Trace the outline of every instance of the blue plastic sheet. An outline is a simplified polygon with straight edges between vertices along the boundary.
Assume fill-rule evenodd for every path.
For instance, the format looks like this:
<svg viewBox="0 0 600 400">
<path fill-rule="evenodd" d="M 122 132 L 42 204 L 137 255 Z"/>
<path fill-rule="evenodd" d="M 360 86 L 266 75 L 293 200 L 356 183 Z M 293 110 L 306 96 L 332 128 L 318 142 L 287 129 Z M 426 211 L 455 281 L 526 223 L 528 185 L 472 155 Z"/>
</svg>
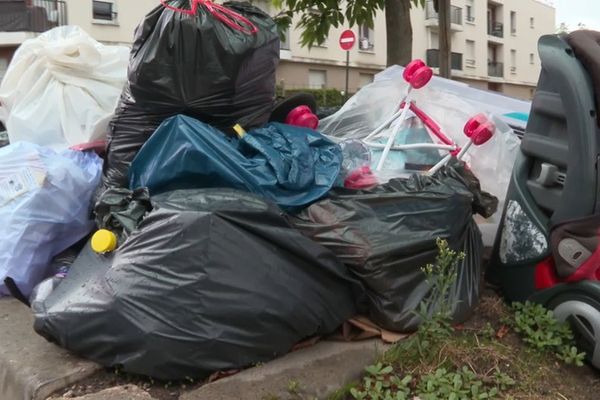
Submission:
<svg viewBox="0 0 600 400">
<path fill-rule="evenodd" d="M 101 179 L 102 161 L 96 154 L 67 150 L 61 153 L 57 153 L 50 149 L 27 143 L 21 142 L 0 149 L 0 257 L 0 296 L 9 294 L 3 282 L 6 277 L 11 277 L 23 295 L 29 296 L 34 286 L 48 275 L 52 258 L 79 241 L 90 232 L 94 225 L 91 218 L 92 196 Z"/>
<path fill-rule="evenodd" d="M 277 123 L 268 124 L 261 128 L 250 131 L 240 140 L 228 138 L 221 132 L 211 126 L 189 117 L 179 115 L 165 121 L 144 145 L 132 163 L 130 170 L 130 188 L 148 187 L 151 195 L 178 189 L 199 188 L 231 188 L 251 192 L 273 201 L 287 211 L 293 211 L 308 205 L 324 196 L 332 187 L 340 172 L 342 155 L 340 147 L 316 131 Z"/>
</svg>

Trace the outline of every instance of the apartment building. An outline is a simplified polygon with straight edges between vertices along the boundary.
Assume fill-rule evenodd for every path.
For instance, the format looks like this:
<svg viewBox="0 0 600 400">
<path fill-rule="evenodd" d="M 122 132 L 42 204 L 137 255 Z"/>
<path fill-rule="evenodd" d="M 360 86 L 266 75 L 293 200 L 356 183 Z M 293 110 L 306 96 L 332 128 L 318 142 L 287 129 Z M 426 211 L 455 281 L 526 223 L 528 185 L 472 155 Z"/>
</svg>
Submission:
<svg viewBox="0 0 600 400">
<path fill-rule="evenodd" d="M 537 42 L 540 36 L 556 32 L 555 10 L 551 2 L 538 0 L 453 0 L 451 10 L 451 25 L 452 49 L 451 62 L 453 78 L 466 82 L 473 86 L 502 92 L 508 95 L 521 98 L 531 98 L 539 76 L 540 64 L 537 48 Z M 414 9 L 411 16 L 414 31 L 413 53 L 414 57 L 422 58 L 431 66 L 439 66 L 439 22 L 431 1 L 427 1 L 425 9 Z"/>
<path fill-rule="evenodd" d="M 502 92 L 515 97 L 527 99 L 532 98 L 541 68 L 536 44 L 540 36 L 555 32 L 555 10 L 551 1 L 537 0 L 452 0 L 451 13 L 452 69 L 453 79 L 463 81 L 475 87 Z M 338 37 L 345 28 L 331 29 L 328 41 L 322 46 L 310 49 L 299 46 L 301 32 L 292 30 L 281 54 L 282 59 L 278 74 L 279 82 L 289 87 L 331 87 L 343 90 L 345 82 L 345 52 L 339 49 Z M 384 13 L 377 13 L 373 29 L 354 27 L 359 43 L 350 53 L 351 70 L 350 91 L 354 92 L 371 80 L 374 74 L 386 68 L 386 29 Z M 413 29 L 413 58 L 423 59 L 432 67 L 439 67 L 439 21 L 432 0 L 426 0 L 424 8 L 412 8 L 411 21 Z"/>
<path fill-rule="evenodd" d="M 549 0 L 452 0 L 451 20 L 452 56 L 452 73 L 454 78 L 478 87 L 504 92 L 515 97 L 530 98 L 537 82 L 540 66 L 537 54 L 537 41 L 540 35 L 555 32 L 555 11 Z M 158 0 L 0 0 L 0 79 L 16 48 L 25 40 L 55 26 L 67 24 L 79 25 L 99 41 L 110 44 L 131 44 L 134 29 L 145 14 L 159 4 Z M 287 88 L 329 88 L 344 89 L 346 53 L 338 47 L 338 39 L 342 31 L 348 27 L 332 28 L 327 42 L 309 49 L 299 45 L 301 32 L 291 29 L 281 46 L 281 60 L 277 75 L 278 83 Z M 381 11 L 376 16 L 373 30 L 365 26 L 352 28 L 359 39 L 358 44 L 350 53 L 350 93 L 372 81 L 374 75 L 386 67 L 386 46 L 385 15 Z M 421 58 L 434 68 L 439 62 L 439 21 L 431 0 L 427 0 L 424 8 L 415 8 L 410 12 L 413 29 L 413 58 Z M 269 0 L 253 0 L 255 4 L 274 16 L 277 12 Z"/>
<path fill-rule="evenodd" d="M 130 45 L 133 39 L 133 33 L 137 25 L 146 13 L 159 4 L 159 0 L 104 0 L 100 1 L 92 0 L 0 0 L 0 79 L 1 79 L 17 47 L 26 40 L 54 27 L 62 25 L 79 25 L 97 40 L 107 44 L 117 44 Z"/>
</svg>

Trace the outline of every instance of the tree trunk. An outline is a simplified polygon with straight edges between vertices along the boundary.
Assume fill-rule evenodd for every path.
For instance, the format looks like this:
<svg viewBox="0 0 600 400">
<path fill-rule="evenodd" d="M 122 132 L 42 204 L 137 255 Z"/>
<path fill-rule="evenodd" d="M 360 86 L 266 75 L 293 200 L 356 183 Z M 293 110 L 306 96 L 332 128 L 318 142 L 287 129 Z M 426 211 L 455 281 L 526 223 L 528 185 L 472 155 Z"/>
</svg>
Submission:
<svg viewBox="0 0 600 400">
<path fill-rule="evenodd" d="M 451 78 L 451 38 L 450 34 L 451 24 L 451 17 L 450 13 L 451 9 L 450 4 L 450 0 L 439 0 L 438 6 L 439 8 L 438 14 L 439 20 L 439 75 L 446 78 Z"/>
<path fill-rule="evenodd" d="M 410 17 L 410 0 L 386 0 L 385 8 L 387 40 L 387 66 L 398 64 L 404 66 L 408 64 L 412 59 L 412 51 L 413 35 Z"/>
</svg>

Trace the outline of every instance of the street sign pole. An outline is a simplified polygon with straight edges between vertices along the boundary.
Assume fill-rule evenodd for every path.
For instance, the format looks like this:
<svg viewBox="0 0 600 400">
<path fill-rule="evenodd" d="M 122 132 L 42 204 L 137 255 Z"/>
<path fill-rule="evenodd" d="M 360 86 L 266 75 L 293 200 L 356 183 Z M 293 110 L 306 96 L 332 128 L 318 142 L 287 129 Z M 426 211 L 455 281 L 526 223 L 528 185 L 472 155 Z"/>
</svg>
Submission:
<svg viewBox="0 0 600 400">
<path fill-rule="evenodd" d="M 348 99 L 349 85 L 350 63 L 350 51 L 354 46 L 356 42 L 356 36 L 352 30 L 345 30 L 341 35 L 339 41 L 340 46 L 342 50 L 346 51 L 346 77 L 344 99 L 344 103 Z"/>
<path fill-rule="evenodd" d="M 345 86 L 344 103 L 348 100 L 349 83 L 350 61 L 350 51 L 346 51 L 346 75 Z"/>
</svg>

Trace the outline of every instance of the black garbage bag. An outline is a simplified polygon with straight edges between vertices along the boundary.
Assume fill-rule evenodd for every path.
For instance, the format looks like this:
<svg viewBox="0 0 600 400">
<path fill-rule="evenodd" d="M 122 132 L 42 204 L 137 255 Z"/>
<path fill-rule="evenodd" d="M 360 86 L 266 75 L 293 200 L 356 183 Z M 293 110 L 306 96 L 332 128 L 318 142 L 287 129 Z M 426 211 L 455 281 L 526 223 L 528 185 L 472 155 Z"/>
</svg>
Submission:
<svg viewBox="0 0 600 400">
<path fill-rule="evenodd" d="M 160 5 L 148 14 L 137 28 L 131 54 L 127 83 L 114 117 L 111 123 L 104 174 L 103 187 L 127 187 L 127 170 L 139 149 L 165 119 L 178 114 L 187 115 L 224 131 L 229 130 L 238 123 L 248 129 L 260 126 L 268 121 L 275 99 L 275 74 L 279 58 L 279 37 L 275 23 L 266 13 L 248 3 L 228 2 L 222 6 L 210 3 L 210 7 L 224 7 L 230 15 L 224 17 L 223 11 L 214 10 L 194 0 L 169 0 L 168 5 L 179 10 L 170 9 Z"/>
<path fill-rule="evenodd" d="M 49 297 L 35 308 L 35 330 L 41 335 L 78 354 L 107 366 L 121 365 L 125 371 L 166 379 L 182 379 L 186 377 L 203 377 L 215 371 L 239 368 L 270 360 L 289 351 L 294 344 L 308 337 L 330 333 L 355 312 L 354 304 L 356 285 L 348 270 L 332 253 L 291 228 L 279 208 L 251 194 L 227 189 L 169 191 L 153 198 L 154 209 L 111 257 L 99 256 L 86 249 L 72 266 L 69 274 Z"/>
<path fill-rule="evenodd" d="M 96 217 L 95 221 L 98 228 L 109 230 L 118 235 L 122 240 L 138 227 L 138 225 L 152 208 L 149 192 L 147 188 L 143 187 L 132 190 L 121 188 L 111 188 L 106 190 L 95 204 L 94 210 Z"/>
<path fill-rule="evenodd" d="M 498 200 L 490 195 L 482 193 L 474 194 L 468 187 L 475 187 L 472 175 L 459 164 L 456 169 L 448 167 L 433 176 L 415 175 L 408 179 L 395 179 L 371 191 L 339 190 L 332 192 L 329 198 L 316 203 L 290 219 L 294 226 L 310 238 L 333 251 L 363 283 L 367 293 L 370 318 L 383 328 L 395 331 L 413 331 L 418 327 L 419 319 L 414 313 L 422 299 L 429 294 L 430 288 L 420 267 L 434 262 L 437 254 L 436 238 L 446 239 L 451 247 L 464 252 L 467 256 L 460 265 L 457 280 L 450 294 L 455 322 L 460 322 L 467 318 L 478 301 L 482 271 L 482 258 L 483 246 L 480 233 L 472 217 L 474 209 L 494 212 Z"/>
</svg>

